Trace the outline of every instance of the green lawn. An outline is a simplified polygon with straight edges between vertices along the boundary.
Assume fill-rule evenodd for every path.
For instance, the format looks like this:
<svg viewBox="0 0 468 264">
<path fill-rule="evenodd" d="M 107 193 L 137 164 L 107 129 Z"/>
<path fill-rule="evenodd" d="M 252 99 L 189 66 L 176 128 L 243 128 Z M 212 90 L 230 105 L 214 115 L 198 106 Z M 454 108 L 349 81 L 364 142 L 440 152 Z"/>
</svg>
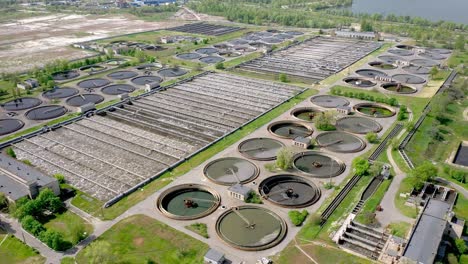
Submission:
<svg viewBox="0 0 468 264">
<path fill-rule="evenodd" d="M 185 227 L 187 229 L 203 237 L 208 238 L 209 238 L 208 232 L 207 229 L 207 225 L 203 223 L 195 223 L 190 225 L 189 225 Z"/>
<path fill-rule="evenodd" d="M 66 257 L 62 258 L 60 263 L 63 264 L 74 264 L 75 262 L 75 258 L 71 257 Z"/>
<path fill-rule="evenodd" d="M 110 245 L 110 251 L 115 259 L 122 263 L 162 263 L 166 264 L 203 263 L 203 257 L 209 247 L 205 244 L 160 222 L 144 215 L 135 215 L 121 221 L 115 225 L 98 238 L 97 241 L 107 241 Z M 89 250 L 89 246 L 78 253 L 76 259 L 77 263 L 89 263 L 90 259 L 86 255 Z M 91 245 L 96 244 L 95 240 Z"/>
<path fill-rule="evenodd" d="M 48 229 L 54 230 L 61 233 L 66 241 L 70 242 L 74 245 L 78 243 L 82 239 L 86 237 L 94 231 L 92 225 L 84 220 L 79 216 L 68 210 L 63 213 L 56 215 L 57 216 L 43 225 Z"/>
<path fill-rule="evenodd" d="M 168 184 L 176 177 L 183 175 L 193 168 L 199 165 L 205 161 L 251 133 L 301 102 L 313 95 L 317 93 L 317 90 L 309 89 L 298 95 L 262 116 L 218 142 L 193 157 L 172 170 L 161 175 L 161 177 L 145 186 L 140 190 L 133 193 L 125 197 L 117 203 L 106 209 L 97 210 L 95 201 L 88 201 L 80 198 L 79 202 L 71 202 L 76 206 L 85 211 L 93 215 L 106 220 L 113 219 L 121 214 L 134 205 Z"/>
<path fill-rule="evenodd" d="M 406 222 L 394 222 L 389 224 L 388 229 L 389 233 L 393 235 L 397 236 L 401 238 L 406 238 L 407 234 L 408 235 L 411 228 L 411 224 Z"/>
<path fill-rule="evenodd" d="M 40 255 L 37 251 L 30 247 L 25 244 L 14 236 L 5 234 L 5 232 L 0 229 L 0 242 L 4 239 L 6 240 L 0 245 L 0 262 L 3 263 L 13 264 L 18 263 L 45 263 L 45 258 Z M 7 238 L 5 239 L 5 235 Z"/>
<path fill-rule="evenodd" d="M 387 180 L 384 180 L 377 189 L 371 197 L 366 200 L 361 211 L 357 216 L 355 220 L 360 223 L 367 224 L 365 221 L 365 215 L 368 213 L 373 213 L 375 212 L 377 207 L 380 203 L 382 200 L 392 181 L 391 179 Z"/>
<path fill-rule="evenodd" d="M 407 198 L 400 197 L 400 193 L 407 193 L 411 192 L 412 188 L 411 184 L 409 182 L 409 178 L 404 178 L 406 179 L 403 179 L 396 194 L 395 199 L 395 205 L 398 210 L 404 215 L 411 218 L 416 218 L 419 212 L 419 209 L 418 209 L 413 206 L 409 206 L 405 205 Z"/>
</svg>

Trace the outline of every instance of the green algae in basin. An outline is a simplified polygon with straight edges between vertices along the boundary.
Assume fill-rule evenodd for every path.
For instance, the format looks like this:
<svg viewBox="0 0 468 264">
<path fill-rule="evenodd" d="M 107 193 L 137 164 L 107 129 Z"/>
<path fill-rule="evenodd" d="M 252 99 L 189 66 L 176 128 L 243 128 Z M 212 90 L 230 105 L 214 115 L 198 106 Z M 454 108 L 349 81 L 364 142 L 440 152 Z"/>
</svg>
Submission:
<svg viewBox="0 0 468 264">
<path fill-rule="evenodd" d="M 293 109 L 290 114 L 296 118 L 309 122 L 313 122 L 313 118 L 319 113 L 324 112 L 320 110 L 315 108 L 309 107 L 301 107 L 303 108 L 299 108 Z"/>
<path fill-rule="evenodd" d="M 245 250 L 260 250 L 272 247 L 280 242 L 286 234 L 286 225 L 283 219 L 271 211 L 260 207 L 248 206 L 242 206 L 240 207 L 232 208 L 221 215 L 216 224 L 216 230 L 221 239 L 234 247 Z"/>
<path fill-rule="evenodd" d="M 389 107 L 388 107 L 384 105 L 371 103 L 362 103 L 354 105 L 354 109 L 355 111 L 363 115 L 379 118 L 392 117 L 395 113 L 395 111 Z"/>
</svg>

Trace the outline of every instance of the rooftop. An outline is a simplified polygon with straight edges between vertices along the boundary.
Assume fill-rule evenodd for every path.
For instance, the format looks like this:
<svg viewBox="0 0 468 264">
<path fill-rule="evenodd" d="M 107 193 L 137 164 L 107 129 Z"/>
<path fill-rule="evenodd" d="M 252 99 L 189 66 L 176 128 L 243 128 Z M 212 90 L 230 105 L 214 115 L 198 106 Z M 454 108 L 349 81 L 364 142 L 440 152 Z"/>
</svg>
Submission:
<svg viewBox="0 0 468 264">
<path fill-rule="evenodd" d="M 29 184 L 35 182 L 40 186 L 45 186 L 56 180 L 53 178 L 45 175 L 39 171 L 32 167 L 27 165 L 22 162 L 0 153 L 0 173 L 4 175 L 8 175 L 9 178 L 15 179 L 26 184 Z"/>
<path fill-rule="evenodd" d="M 228 190 L 242 195 L 244 196 L 248 196 L 251 190 L 250 188 L 243 185 L 239 183 L 235 184 L 228 188 Z"/>
<path fill-rule="evenodd" d="M 207 253 L 206 253 L 204 257 L 207 259 L 209 259 L 217 262 L 222 260 L 224 258 L 224 254 L 214 249 L 210 248 Z"/>
</svg>

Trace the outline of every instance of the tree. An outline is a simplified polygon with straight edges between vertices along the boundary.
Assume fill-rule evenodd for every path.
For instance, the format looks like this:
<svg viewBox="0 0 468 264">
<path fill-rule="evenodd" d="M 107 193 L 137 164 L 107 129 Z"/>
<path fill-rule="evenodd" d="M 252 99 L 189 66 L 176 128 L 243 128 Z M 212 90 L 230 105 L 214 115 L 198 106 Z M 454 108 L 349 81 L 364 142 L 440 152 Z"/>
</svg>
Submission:
<svg viewBox="0 0 468 264">
<path fill-rule="evenodd" d="M 337 117 L 337 112 L 335 111 L 325 111 L 320 114 L 316 114 L 313 119 L 313 121 L 318 129 L 326 131 L 335 130 L 336 128 L 334 125 L 335 122 Z"/>
<path fill-rule="evenodd" d="M 370 166 L 368 170 L 368 174 L 372 177 L 376 177 L 379 176 L 382 171 L 383 167 L 383 164 L 379 162 L 375 162 L 371 165 Z"/>
<path fill-rule="evenodd" d="M 282 148 L 278 151 L 277 155 L 276 166 L 281 169 L 283 170 L 287 170 L 292 168 L 293 164 L 293 155 L 292 151 L 287 148 Z"/>
<path fill-rule="evenodd" d="M 43 209 L 48 210 L 53 213 L 55 213 L 61 211 L 64 207 L 63 203 L 62 202 L 59 197 L 57 197 L 53 191 L 47 188 L 43 190 L 42 190 L 36 199 L 35 199 Z"/>
<path fill-rule="evenodd" d="M 85 247 L 85 251 L 84 255 L 87 259 L 87 263 L 92 264 L 109 264 L 113 263 L 116 259 L 113 255 L 113 254 L 110 243 L 106 241 L 97 240 L 86 248 Z"/>
<path fill-rule="evenodd" d="M 369 32 L 373 31 L 373 27 L 371 23 L 364 19 L 364 20 L 361 21 L 361 32 Z"/>
<path fill-rule="evenodd" d="M 67 249 L 71 247 L 71 243 L 67 241 L 65 241 L 62 234 L 56 231 L 50 229 L 40 233 L 39 238 L 40 240 L 46 244 L 51 248 L 58 251 L 62 251 Z"/>
<path fill-rule="evenodd" d="M 417 167 L 408 174 L 409 180 L 410 182 L 416 190 L 421 190 L 424 185 L 425 182 L 432 181 L 435 177 L 438 172 L 438 169 L 431 163 L 427 161 Z"/>
<path fill-rule="evenodd" d="M 62 174 L 56 173 L 58 174 L 54 174 L 53 177 L 57 179 L 57 181 L 61 184 L 65 183 L 65 176 Z"/>
<path fill-rule="evenodd" d="M 454 46 L 455 48 L 456 49 L 460 51 L 464 51 L 465 49 L 465 47 L 466 43 L 465 38 L 463 34 L 460 34 L 456 39 Z"/>
<path fill-rule="evenodd" d="M 288 82 L 288 78 L 287 74 L 283 73 L 280 73 L 279 76 L 279 81 L 284 82 L 284 83 Z"/>
<path fill-rule="evenodd" d="M 9 203 L 7 198 L 3 192 L 0 192 L 0 210 L 8 207 Z"/>
<path fill-rule="evenodd" d="M 45 231 L 45 229 L 43 225 L 32 216 L 31 215 L 27 215 L 21 220 L 21 224 L 24 229 L 29 232 L 35 236 L 39 236 L 41 232 Z"/>
<path fill-rule="evenodd" d="M 467 249 L 467 247 L 465 241 L 462 239 L 455 239 L 455 245 L 458 251 L 459 255 L 461 255 L 465 253 Z"/>
<path fill-rule="evenodd" d="M 288 216 L 289 216 L 292 223 L 293 224 L 296 226 L 300 226 L 304 221 L 308 215 L 309 214 L 307 210 L 304 210 L 301 212 L 297 210 L 293 210 L 288 212 Z"/>
<path fill-rule="evenodd" d="M 439 68 L 438 70 L 437 66 L 433 66 L 430 71 L 430 75 L 433 80 L 437 75 L 439 72 Z"/>
<path fill-rule="evenodd" d="M 365 137 L 369 143 L 375 144 L 373 143 L 378 143 L 378 137 L 377 133 L 373 132 L 368 132 L 370 133 L 367 133 Z"/>
<path fill-rule="evenodd" d="M 219 62 L 215 64 L 215 68 L 219 70 L 225 69 L 224 63 L 223 62 Z"/>
<path fill-rule="evenodd" d="M 11 147 L 10 147 L 6 149 L 6 154 L 9 156 L 13 158 L 16 158 L 17 157 L 15 152 L 13 148 Z"/>
<path fill-rule="evenodd" d="M 353 161 L 352 165 L 354 169 L 354 173 L 359 176 L 363 176 L 367 174 L 368 170 L 370 167 L 369 161 L 363 158 L 357 158 Z"/>
</svg>

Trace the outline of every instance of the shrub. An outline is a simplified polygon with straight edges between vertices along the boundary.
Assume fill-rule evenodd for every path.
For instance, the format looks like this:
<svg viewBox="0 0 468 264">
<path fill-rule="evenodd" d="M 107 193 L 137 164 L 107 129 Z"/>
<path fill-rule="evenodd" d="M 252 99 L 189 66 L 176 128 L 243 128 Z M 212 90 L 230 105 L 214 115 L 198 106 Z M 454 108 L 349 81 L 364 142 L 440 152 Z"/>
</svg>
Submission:
<svg viewBox="0 0 468 264">
<path fill-rule="evenodd" d="M 51 248 L 58 251 L 62 251 L 67 249 L 71 247 L 71 243 L 64 240 L 62 234 L 53 230 L 49 230 L 41 232 L 39 236 L 39 239 L 46 244 Z"/>
<path fill-rule="evenodd" d="M 466 179 L 466 173 L 462 171 L 455 170 L 451 170 L 450 173 L 451 178 L 452 178 L 458 181 L 458 182 L 465 183 Z"/>
<path fill-rule="evenodd" d="M 259 194 L 258 195 L 255 191 L 251 191 L 248 196 L 245 202 L 248 203 L 258 204 L 262 204 L 263 203 L 261 198 Z"/>
<path fill-rule="evenodd" d="M 35 236 L 39 236 L 45 229 L 43 225 L 32 216 L 31 215 L 27 215 L 21 220 L 21 224 L 24 229 L 29 232 Z"/>
<path fill-rule="evenodd" d="M 370 132 L 366 134 L 365 138 L 366 138 L 368 142 L 373 144 L 378 143 L 378 135 L 374 132 Z"/>
<path fill-rule="evenodd" d="M 57 179 L 57 180 L 60 184 L 64 184 L 65 182 L 65 176 L 62 174 L 56 173 L 58 174 L 54 174 L 53 177 Z"/>
<path fill-rule="evenodd" d="M 363 212 L 362 224 L 367 225 L 372 225 L 376 224 L 376 214 L 372 212 L 365 212 L 364 214 Z"/>
<path fill-rule="evenodd" d="M 354 173 L 359 176 L 363 176 L 367 174 L 370 167 L 369 161 L 363 158 L 357 158 L 352 162 L 353 170 L 354 168 Z"/>
<path fill-rule="evenodd" d="M 285 73 L 281 73 L 280 75 L 279 73 L 279 81 L 284 82 L 288 82 L 288 77 Z"/>
<path fill-rule="evenodd" d="M 465 241 L 462 239 L 455 239 L 455 245 L 458 251 L 458 252 L 460 255 L 465 253 L 467 249 L 467 247 Z"/>
<path fill-rule="evenodd" d="M 277 167 L 275 163 L 268 163 L 264 165 L 264 168 L 270 172 L 275 172 L 277 169 Z"/>
<path fill-rule="evenodd" d="M 424 185 L 425 182 L 432 181 L 436 175 L 438 171 L 437 167 L 435 167 L 432 163 L 428 162 L 424 162 L 424 163 L 420 165 L 410 172 L 408 175 L 410 183 L 416 190 L 421 190 Z"/>
<path fill-rule="evenodd" d="M 291 210 L 293 211 L 289 211 L 288 215 L 293 225 L 298 226 L 302 225 L 302 224 L 306 218 L 308 214 L 308 211 L 304 210 L 301 212 L 300 212 L 297 210 Z"/>
<path fill-rule="evenodd" d="M 0 210 L 8 207 L 9 203 L 7 198 L 4 193 L 0 192 Z"/>
<path fill-rule="evenodd" d="M 6 149 L 6 154 L 11 157 L 14 158 L 16 158 L 17 157 L 15 152 L 12 147 L 10 147 Z"/>
<path fill-rule="evenodd" d="M 457 258 L 453 253 L 449 253 L 447 257 L 448 264 L 457 264 L 459 263 Z"/>
<path fill-rule="evenodd" d="M 223 62 L 219 62 L 215 64 L 215 69 L 219 69 L 220 70 L 225 69 L 224 63 Z"/>
</svg>

